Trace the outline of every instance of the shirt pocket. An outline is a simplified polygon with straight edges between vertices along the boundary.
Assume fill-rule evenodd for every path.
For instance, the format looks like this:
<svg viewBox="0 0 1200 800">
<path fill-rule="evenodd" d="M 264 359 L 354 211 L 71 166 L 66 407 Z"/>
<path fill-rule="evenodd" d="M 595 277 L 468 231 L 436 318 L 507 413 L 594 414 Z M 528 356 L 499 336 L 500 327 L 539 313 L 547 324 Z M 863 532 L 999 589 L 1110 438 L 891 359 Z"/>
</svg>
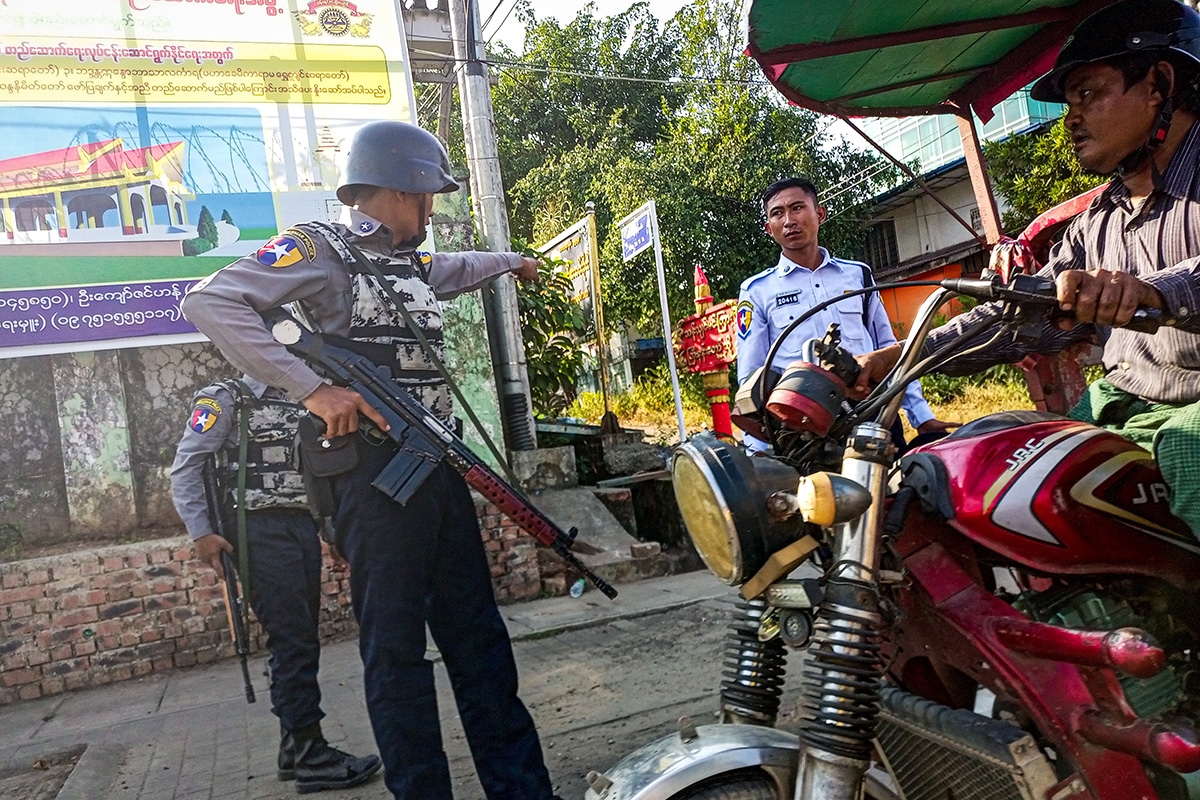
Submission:
<svg viewBox="0 0 1200 800">
<path fill-rule="evenodd" d="M 835 321 L 839 323 L 841 332 L 841 346 L 852 354 L 857 355 L 869 352 L 875 348 L 873 341 L 867 328 L 864 324 L 863 306 L 862 297 L 854 297 L 841 301 L 833 306 Z"/>
</svg>

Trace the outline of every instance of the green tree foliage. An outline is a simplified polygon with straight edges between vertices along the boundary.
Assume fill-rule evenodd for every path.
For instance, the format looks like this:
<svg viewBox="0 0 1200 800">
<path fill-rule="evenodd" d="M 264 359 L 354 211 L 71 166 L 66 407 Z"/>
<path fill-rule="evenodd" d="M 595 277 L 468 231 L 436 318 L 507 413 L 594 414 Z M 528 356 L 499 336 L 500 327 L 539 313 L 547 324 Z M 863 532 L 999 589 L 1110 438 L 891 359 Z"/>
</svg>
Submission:
<svg viewBox="0 0 1200 800">
<path fill-rule="evenodd" d="M 547 260 L 540 269 L 541 281 L 536 284 L 521 284 L 518 293 L 518 306 L 534 411 L 541 416 L 554 416 L 559 414 L 576 399 L 575 384 L 584 367 L 584 353 L 580 345 L 585 326 L 580 306 L 571 299 L 572 284 L 561 272 L 557 272 L 565 263 Z"/>
<path fill-rule="evenodd" d="M 528 5 L 518 11 L 526 26 L 524 52 L 518 55 L 500 46 L 490 55 L 500 78 L 492 96 L 513 234 L 542 243 L 582 216 L 587 200 L 596 202 L 606 319 L 611 326 L 626 319 L 649 331 L 661 325 L 654 262 L 649 252 L 624 264 L 616 222 L 649 198 L 656 198 L 673 319 L 692 313 L 692 266 L 702 264 L 717 298 L 735 297 L 741 281 L 775 263 L 779 250 L 764 230 L 759 193 L 776 178 L 805 173 L 826 189 L 833 216 L 822 232 L 822 241 L 843 256 L 857 255 L 863 237 L 855 213 L 890 174 L 876 170 L 877 160 L 834 141 L 828 134 L 829 119 L 790 106 L 765 82 L 757 65 L 743 55 L 746 1 L 698 0 L 661 25 L 642 2 L 613 17 L 600 18 L 591 4 L 568 23 L 536 18 Z"/>
<path fill-rule="evenodd" d="M 213 216 L 206 206 L 202 206 L 197 225 L 197 233 L 199 237 L 205 239 L 214 247 L 218 244 L 219 236 Z"/>
<path fill-rule="evenodd" d="M 227 224 L 234 225 L 234 222 L 231 213 L 225 208 L 222 212 L 220 219 Z"/>
<path fill-rule="evenodd" d="M 208 251 L 217 246 L 219 242 L 219 236 L 214 219 L 207 206 L 202 206 L 197 225 L 197 237 L 186 240 L 182 243 L 182 251 L 184 256 L 196 256 Z"/>
<path fill-rule="evenodd" d="M 1075 157 L 1068 132 L 1061 119 L 1044 130 L 1012 137 L 1001 142 L 985 144 L 984 150 L 994 188 L 1007 199 L 1010 208 L 1003 216 L 1004 229 L 1012 234 L 1018 233 L 1042 212 L 1054 206 L 1105 182 L 1107 177 L 1084 173 Z"/>
</svg>

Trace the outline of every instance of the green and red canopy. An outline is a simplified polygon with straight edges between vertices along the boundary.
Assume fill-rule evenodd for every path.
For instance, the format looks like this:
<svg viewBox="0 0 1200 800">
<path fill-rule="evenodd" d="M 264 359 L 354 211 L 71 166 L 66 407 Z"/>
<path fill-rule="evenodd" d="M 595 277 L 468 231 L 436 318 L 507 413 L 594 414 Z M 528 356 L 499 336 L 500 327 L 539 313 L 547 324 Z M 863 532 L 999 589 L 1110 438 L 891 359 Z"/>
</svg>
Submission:
<svg viewBox="0 0 1200 800">
<path fill-rule="evenodd" d="M 793 103 L 819 112 L 847 116 L 903 116 L 931 113 L 955 113 L 970 106 L 982 121 L 990 120 L 994 106 L 1050 69 L 1057 52 L 1074 27 L 1088 15 L 1117 0 L 753 0 L 749 16 L 749 54 L 761 64 L 768 79 Z"/>
</svg>

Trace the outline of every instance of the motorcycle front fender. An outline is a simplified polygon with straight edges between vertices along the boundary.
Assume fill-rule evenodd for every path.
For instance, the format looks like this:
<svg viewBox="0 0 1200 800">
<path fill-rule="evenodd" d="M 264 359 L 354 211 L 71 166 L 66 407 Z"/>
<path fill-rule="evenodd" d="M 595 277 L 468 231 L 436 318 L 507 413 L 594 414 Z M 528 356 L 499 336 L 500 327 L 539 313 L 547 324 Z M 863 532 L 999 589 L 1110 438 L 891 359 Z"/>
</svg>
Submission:
<svg viewBox="0 0 1200 800">
<path fill-rule="evenodd" d="M 732 771 L 758 767 L 776 783 L 777 797 L 789 800 L 793 796 L 799 749 L 798 736 L 769 727 L 739 724 L 714 724 L 695 728 L 696 736 L 686 741 L 677 733 L 646 745 L 631 753 L 602 775 L 611 784 L 598 793 L 593 787 L 586 792 L 585 800 L 667 800 L 682 791 L 709 779 Z M 608 785 L 598 780 L 601 787 Z"/>
</svg>

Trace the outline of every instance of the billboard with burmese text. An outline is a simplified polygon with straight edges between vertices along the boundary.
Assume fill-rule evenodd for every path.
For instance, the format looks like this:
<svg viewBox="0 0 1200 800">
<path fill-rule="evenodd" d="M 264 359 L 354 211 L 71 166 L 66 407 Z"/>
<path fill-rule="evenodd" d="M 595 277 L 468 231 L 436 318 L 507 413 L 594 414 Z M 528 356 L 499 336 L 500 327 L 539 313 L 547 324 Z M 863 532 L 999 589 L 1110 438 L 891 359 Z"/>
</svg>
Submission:
<svg viewBox="0 0 1200 800">
<path fill-rule="evenodd" d="M 201 336 L 179 314 L 179 299 L 195 281 L 261 246 L 287 226 L 305 219 L 335 219 L 340 210 L 333 192 L 351 134 L 363 122 L 385 118 L 411 121 L 411 85 L 398 3 L 389 0 L 0 0 L 0 357 L 201 340 Z"/>
</svg>

